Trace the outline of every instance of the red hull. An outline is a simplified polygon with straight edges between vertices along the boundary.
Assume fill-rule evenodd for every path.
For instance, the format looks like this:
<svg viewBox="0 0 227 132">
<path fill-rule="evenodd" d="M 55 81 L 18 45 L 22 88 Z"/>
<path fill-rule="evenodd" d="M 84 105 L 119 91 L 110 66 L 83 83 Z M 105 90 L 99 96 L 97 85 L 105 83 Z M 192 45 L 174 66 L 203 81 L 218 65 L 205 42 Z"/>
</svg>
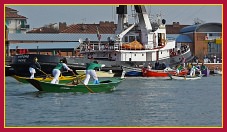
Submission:
<svg viewBox="0 0 227 132">
<path fill-rule="evenodd" d="M 176 75 L 176 70 L 175 70 L 164 72 L 164 70 L 149 70 L 145 68 L 143 68 L 142 71 L 142 75 L 145 77 L 169 77 L 169 73 L 171 75 Z M 179 74 L 179 76 L 182 76 L 187 75 L 188 71 L 189 70 L 182 70 Z"/>
</svg>

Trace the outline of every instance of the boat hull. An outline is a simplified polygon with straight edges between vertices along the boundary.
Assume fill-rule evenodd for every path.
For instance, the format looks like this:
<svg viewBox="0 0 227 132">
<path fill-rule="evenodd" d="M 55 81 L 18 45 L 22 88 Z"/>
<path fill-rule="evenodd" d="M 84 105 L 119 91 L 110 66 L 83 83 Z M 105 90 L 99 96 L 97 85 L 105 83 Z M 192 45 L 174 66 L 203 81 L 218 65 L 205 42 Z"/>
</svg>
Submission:
<svg viewBox="0 0 227 132">
<path fill-rule="evenodd" d="M 67 84 L 53 84 L 46 82 L 40 81 L 33 79 L 27 79 L 27 81 L 31 84 L 37 89 L 40 91 L 49 92 L 73 92 L 84 93 L 88 93 L 90 92 L 89 88 L 90 89 L 95 93 L 106 92 L 110 92 L 114 90 L 115 88 L 116 87 L 121 83 L 122 79 L 118 78 L 111 78 L 111 79 L 104 81 L 100 81 L 100 84 L 93 84 L 89 83 L 88 85 L 81 84 L 81 83 L 77 85 Z"/>
<path fill-rule="evenodd" d="M 84 73 L 83 75 L 71 76 L 63 76 L 59 77 L 59 83 L 67 83 L 71 82 L 77 78 L 79 78 L 83 80 L 85 77 Z M 26 80 L 30 78 L 26 77 L 22 77 L 15 75 L 11 76 L 18 81 L 22 83 L 30 83 Z M 37 77 L 33 79 L 35 79 L 35 80 L 47 82 L 51 82 L 53 78 L 54 77 Z"/>
<path fill-rule="evenodd" d="M 179 80 L 196 80 L 201 79 L 201 76 L 196 76 L 192 77 L 188 75 L 189 76 L 172 76 L 172 79 Z"/>
<path fill-rule="evenodd" d="M 208 77 L 210 75 L 210 71 L 207 67 L 206 69 L 201 71 L 201 73 L 202 73 L 204 77 Z"/>
<path fill-rule="evenodd" d="M 144 77 L 169 77 L 171 75 L 175 75 L 176 73 L 176 71 L 174 70 L 169 71 L 159 70 L 149 70 L 145 68 L 143 68 L 142 71 Z M 179 76 L 182 76 L 187 75 L 188 71 L 189 70 L 184 69 L 186 70 L 182 70 L 179 74 Z"/>
<path fill-rule="evenodd" d="M 13 56 L 12 61 L 10 64 L 14 70 L 14 75 L 22 76 L 23 77 L 30 76 L 29 69 L 29 63 L 33 61 L 34 57 L 37 57 L 43 71 L 48 74 L 52 74 L 52 70 L 63 57 L 59 56 L 44 55 L 36 54 L 24 54 L 22 55 L 17 55 Z M 104 64 L 107 65 L 100 70 L 105 71 L 107 71 L 107 73 L 110 69 L 115 74 L 114 77 L 120 77 L 120 76 L 122 72 L 122 66 L 126 66 L 131 67 L 143 65 L 148 65 L 148 63 L 154 64 L 156 62 L 154 61 L 119 61 L 101 60 L 97 60 L 100 64 Z M 91 62 L 95 60 L 93 58 L 93 60 L 85 58 L 73 57 L 66 57 L 68 63 L 67 65 L 72 69 L 75 71 L 78 70 L 85 70 L 86 68 L 86 64 Z M 165 62 L 165 63 L 170 65 L 171 66 L 175 65 L 180 63 L 180 59 L 183 55 L 186 58 L 191 56 L 191 52 L 190 52 L 177 56 L 160 60 L 159 59 L 159 63 Z M 63 75 L 65 76 L 69 76 L 73 74 L 70 72 L 64 72 Z M 44 75 L 41 71 L 37 71 L 36 76 L 40 76 Z"/>
</svg>

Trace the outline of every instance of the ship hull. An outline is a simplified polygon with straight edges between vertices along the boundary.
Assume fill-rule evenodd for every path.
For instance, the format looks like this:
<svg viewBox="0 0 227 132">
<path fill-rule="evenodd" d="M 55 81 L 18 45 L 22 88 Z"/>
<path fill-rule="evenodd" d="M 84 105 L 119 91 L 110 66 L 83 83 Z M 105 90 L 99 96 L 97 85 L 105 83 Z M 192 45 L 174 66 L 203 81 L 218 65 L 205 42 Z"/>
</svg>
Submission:
<svg viewBox="0 0 227 132">
<path fill-rule="evenodd" d="M 36 57 L 38 58 L 38 62 L 40 63 L 42 71 L 43 71 L 47 74 L 52 74 L 52 70 L 56 65 L 63 57 L 59 56 L 42 55 L 38 54 L 24 54 L 22 55 L 17 55 L 13 56 L 12 61 L 10 65 L 14 70 L 14 75 L 23 76 L 21 77 L 26 77 L 30 76 L 29 69 L 29 63 Z M 122 70 L 122 66 L 134 67 L 135 66 L 141 67 L 145 65 L 145 67 L 149 63 L 153 64 L 156 62 L 154 61 L 115 61 L 103 60 L 99 60 L 97 61 L 101 64 L 105 64 L 106 66 L 101 69 L 103 71 L 107 71 L 112 70 L 113 73 L 115 73 L 115 76 L 121 76 Z M 68 64 L 69 67 L 75 71 L 78 70 L 83 70 L 86 68 L 86 64 L 94 61 L 96 59 L 91 59 L 75 57 L 66 57 Z M 190 58 L 191 54 L 191 51 L 187 53 L 173 57 L 164 59 L 159 61 L 159 63 L 165 62 L 165 64 L 169 64 L 169 66 L 174 66 L 180 63 L 182 56 L 186 58 Z M 68 76 L 73 74 L 69 72 L 64 71 L 66 72 L 63 72 L 63 75 Z M 44 73 L 37 71 L 36 76 L 40 76 L 44 75 Z"/>
</svg>

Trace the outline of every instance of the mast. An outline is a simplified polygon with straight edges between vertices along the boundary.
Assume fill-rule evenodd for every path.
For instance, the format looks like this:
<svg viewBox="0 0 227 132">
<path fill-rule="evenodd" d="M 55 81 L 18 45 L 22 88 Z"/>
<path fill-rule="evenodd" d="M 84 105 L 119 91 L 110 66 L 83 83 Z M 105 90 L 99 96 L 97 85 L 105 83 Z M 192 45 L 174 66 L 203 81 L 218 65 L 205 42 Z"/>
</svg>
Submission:
<svg viewBox="0 0 227 132">
<path fill-rule="evenodd" d="M 116 7 L 116 12 L 118 15 L 118 19 L 117 28 L 115 32 L 115 34 L 119 34 L 124 31 L 124 26 L 128 23 L 127 12 L 127 5 L 119 5 L 119 7 Z"/>
<path fill-rule="evenodd" d="M 152 31 L 152 27 L 150 22 L 149 17 L 146 11 L 145 6 L 139 5 L 134 5 L 136 11 L 139 19 L 138 27 L 139 26 L 141 30 L 141 42 L 144 46 L 146 48 L 153 48 L 153 35 L 154 35 Z"/>
</svg>

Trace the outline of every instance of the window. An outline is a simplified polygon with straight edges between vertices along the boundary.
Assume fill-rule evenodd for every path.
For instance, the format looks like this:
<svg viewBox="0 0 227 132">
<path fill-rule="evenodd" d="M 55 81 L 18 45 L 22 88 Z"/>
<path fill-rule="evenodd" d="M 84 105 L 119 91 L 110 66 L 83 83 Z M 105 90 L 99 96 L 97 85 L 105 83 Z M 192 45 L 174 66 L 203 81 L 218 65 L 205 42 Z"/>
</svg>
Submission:
<svg viewBox="0 0 227 132">
<path fill-rule="evenodd" d="M 136 36 L 136 40 L 139 42 L 141 42 L 140 37 L 141 36 Z"/>
<path fill-rule="evenodd" d="M 129 36 L 129 42 L 131 42 L 135 40 L 135 36 Z"/>
<path fill-rule="evenodd" d="M 129 42 L 128 37 L 129 36 L 125 36 L 125 38 L 124 36 L 125 42 Z"/>
</svg>

